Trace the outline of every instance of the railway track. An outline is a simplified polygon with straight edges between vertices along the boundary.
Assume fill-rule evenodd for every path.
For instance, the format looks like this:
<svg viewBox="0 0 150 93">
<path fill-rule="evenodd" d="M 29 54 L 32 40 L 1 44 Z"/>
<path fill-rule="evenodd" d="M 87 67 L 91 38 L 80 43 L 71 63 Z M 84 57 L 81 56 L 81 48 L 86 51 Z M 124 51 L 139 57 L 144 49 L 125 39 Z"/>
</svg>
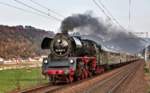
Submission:
<svg viewBox="0 0 150 93">
<path fill-rule="evenodd" d="M 94 79 L 96 78 L 100 78 L 104 76 L 105 74 L 88 79 L 81 81 L 76 82 L 71 84 L 63 85 L 47 85 L 31 89 L 22 91 L 18 93 L 63 93 L 61 92 L 66 93 L 114 93 L 119 86 L 130 76 L 135 74 L 136 70 L 140 64 L 140 62 L 135 62 L 130 64 L 129 64 L 115 70 L 113 74 L 107 75 L 105 76 L 107 77 L 97 80 Z M 112 72 L 114 71 L 109 71 L 111 72 L 105 73 L 108 74 Z"/>
<path fill-rule="evenodd" d="M 61 85 L 63 84 L 57 85 L 53 85 L 47 84 L 37 87 L 33 88 L 20 91 L 17 93 L 55 93 L 56 92 L 65 88 L 71 87 L 79 84 L 83 82 L 87 82 L 85 81 L 92 79 L 90 78 L 87 79 L 75 82 L 71 84 Z M 94 78 L 93 76 L 92 78 Z M 59 93 L 60 92 L 58 92 L 58 93 Z"/>
<path fill-rule="evenodd" d="M 24 90 L 17 92 L 20 93 L 45 93 L 49 91 L 54 91 L 62 87 L 62 85 L 54 85 L 47 84 L 40 86 L 29 89 Z"/>
<path fill-rule="evenodd" d="M 100 82 L 96 84 L 94 85 L 96 86 L 94 86 L 89 89 L 83 92 L 86 93 L 115 93 L 115 92 L 121 85 L 125 80 L 129 78 L 129 76 L 130 76 L 134 75 L 140 64 L 140 62 L 138 62 L 136 63 L 130 64 L 125 68 L 116 73 L 110 77 L 107 77 L 109 78 L 103 80 Z"/>
</svg>

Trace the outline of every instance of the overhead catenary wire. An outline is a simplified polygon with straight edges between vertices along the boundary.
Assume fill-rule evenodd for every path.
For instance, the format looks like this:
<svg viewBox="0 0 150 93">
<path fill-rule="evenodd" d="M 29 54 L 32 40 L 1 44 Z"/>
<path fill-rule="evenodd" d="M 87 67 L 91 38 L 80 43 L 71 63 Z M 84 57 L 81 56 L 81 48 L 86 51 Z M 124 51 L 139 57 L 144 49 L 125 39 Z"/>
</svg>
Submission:
<svg viewBox="0 0 150 93">
<path fill-rule="evenodd" d="M 95 0 L 92 0 L 94 3 L 103 13 L 110 21 L 111 19 L 107 14 L 104 9 L 100 6 L 99 5 Z"/>
<path fill-rule="evenodd" d="M 131 0 L 129 0 L 129 23 L 128 27 L 130 28 L 131 22 Z"/>
<path fill-rule="evenodd" d="M 124 28 L 112 15 L 110 12 L 105 6 L 103 3 L 99 1 L 99 3 L 96 2 L 95 0 L 92 0 L 95 4 L 103 12 L 104 15 L 111 20 L 115 21 L 123 30 L 127 31 L 127 29 Z M 130 11 L 129 11 L 129 22 L 131 21 L 131 0 L 129 0 L 129 5 L 130 7 L 129 7 Z M 140 38 L 140 40 L 145 41 L 144 39 Z M 100 2 L 101 6 L 99 5 Z M 106 14 L 109 13 L 109 15 Z M 107 13 L 105 11 L 107 11 Z M 139 37 L 136 37 L 139 38 Z M 109 16 L 109 15 L 111 15 Z M 102 7 L 103 7 L 103 8 Z M 111 16 L 111 17 L 110 16 Z"/>
<path fill-rule="evenodd" d="M 39 16 L 40 16 L 47 18 L 45 17 L 49 18 L 48 17 L 37 13 L 32 11 L 27 10 L 23 8 L 17 7 L 13 5 L 7 3 L 1 2 L 0 3 L 2 5 L 7 6 L 21 11 L 30 13 L 35 14 Z"/>
<path fill-rule="evenodd" d="M 119 25 L 122 29 L 127 30 L 112 15 L 102 2 L 99 1 L 99 3 L 96 2 L 96 0 L 92 0 L 97 7 L 102 11 L 102 12 L 108 19 L 111 20 L 112 22 L 114 22 Z M 100 2 L 101 6 L 99 5 Z M 107 10 L 107 13 L 106 13 Z M 107 13 L 109 13 L 107 14 Z M 109 14 L 109 15 L 108 15 Z"/>
<path fill-rule="evenodd" d="M 39 6 L 44 9 L 45 9 L 54 14 L 60 17 L 64 18 L 64 16 L 63 15 L 58 13 L 51 9 L 39 3 L 34 0 L 30 0 L 31 2 Z"/>
<path fill-rule="evenodd" d="M 105 10 L 109 15 L 113 21 L 117 23 L 121 28 L 125 30 L 125 29 L 118 21 L 111 13 L 101 1 L 102 0 L 99 0 L 99 2 L 103 8 L 104 10 L 105 8 Z"/>
<path fill-rule="evenodd" d="M 56 20 L 57 21 L 61 21 L 63 20 L 58 18 L 54 16 L 53 16 L 48 13 L 42 11 L 27 4 L 23 3 L 24 2 L 17 0 L 13 0 L 16 2 L 24 6 L 29 8 L 42 14 L 50 17 Z"/>
</svg>

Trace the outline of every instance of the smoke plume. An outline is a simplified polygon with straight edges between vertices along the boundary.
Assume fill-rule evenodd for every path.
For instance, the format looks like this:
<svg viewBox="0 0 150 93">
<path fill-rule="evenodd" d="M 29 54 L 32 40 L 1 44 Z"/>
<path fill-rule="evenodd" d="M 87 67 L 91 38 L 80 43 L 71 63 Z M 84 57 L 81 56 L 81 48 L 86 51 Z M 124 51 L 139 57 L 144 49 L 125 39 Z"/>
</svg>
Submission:
<svg viewBox="0 0 150 93">
<path fill-rule="evenodd" d="M 93 15 L 87 14 L 76 14 L 78 15 L 73 15 L 66 18 L 62 21 L 61 27 L 61 31 L 64 33 L 75 32 L 80 33 L 80 34 L 82 37 L 83 38 L 91 39 L 102 45 L 106 47 L 111 48 L 114 50 L 120 51 L 124 52 L 135 53 L 143 49 L 145 42 L 133 35 L 128 33 L 125 31 L 121 29 L 120 29 L 109 22 L 106 22 L 101 19 L 91 16 Z"/>
</svg>

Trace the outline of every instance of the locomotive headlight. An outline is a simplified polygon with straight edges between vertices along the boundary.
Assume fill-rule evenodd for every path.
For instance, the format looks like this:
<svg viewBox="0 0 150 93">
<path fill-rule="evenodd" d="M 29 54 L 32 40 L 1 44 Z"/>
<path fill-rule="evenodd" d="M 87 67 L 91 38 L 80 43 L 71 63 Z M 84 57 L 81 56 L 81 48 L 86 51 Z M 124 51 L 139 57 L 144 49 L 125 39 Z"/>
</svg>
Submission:
<svg viewBox="0 0 150 93">
<path fill-rule="evenodd" d="M 70 62 L 72 65 L 74 62 L 74 60 L 71 59 Z"/>
<path fill-rule="evenodd" d="M 46 59 L 43 61 L 46 65 L 48 62 L 48 60 Z"/>
</svg>

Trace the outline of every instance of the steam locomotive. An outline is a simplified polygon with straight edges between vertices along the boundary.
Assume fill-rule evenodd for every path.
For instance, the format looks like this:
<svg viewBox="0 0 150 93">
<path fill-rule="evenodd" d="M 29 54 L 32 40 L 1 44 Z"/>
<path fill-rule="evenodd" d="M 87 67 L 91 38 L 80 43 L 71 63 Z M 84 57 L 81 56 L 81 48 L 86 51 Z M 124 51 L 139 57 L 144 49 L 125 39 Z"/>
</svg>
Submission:
<svg viewBox="0 0 150 93">
<path fill-rule="evenodd" d="M 64 33 L 58 33 L 53 37 L 55 38 L 51 38 L 45 37 L 42 42 L 41 47 L 43 49 L 49 49 L 50 51 L 50 55 L 49 53 L 48 57 L 43 59 L 42 67 L 42 71 L 43 75 L 45 75 L 49 77 L 49 81 L 53 83 L 61 82 L 65 82 L 70 83 L 74 81 L 79 80 L 85 79 L 94 75 L 102 73 L 110 68 L 112 68 L 120 66 L 128 63 L 131 62 L 136 59 L 136 57 L 132 55 L 123 54 L 119 53 L 112 52 L 104 50 L 101 45 L 97 44 L 95 41 L 87 39 L 84 39 L 79 36 L 72 36 L 68 34 Z"/>
</svg>

